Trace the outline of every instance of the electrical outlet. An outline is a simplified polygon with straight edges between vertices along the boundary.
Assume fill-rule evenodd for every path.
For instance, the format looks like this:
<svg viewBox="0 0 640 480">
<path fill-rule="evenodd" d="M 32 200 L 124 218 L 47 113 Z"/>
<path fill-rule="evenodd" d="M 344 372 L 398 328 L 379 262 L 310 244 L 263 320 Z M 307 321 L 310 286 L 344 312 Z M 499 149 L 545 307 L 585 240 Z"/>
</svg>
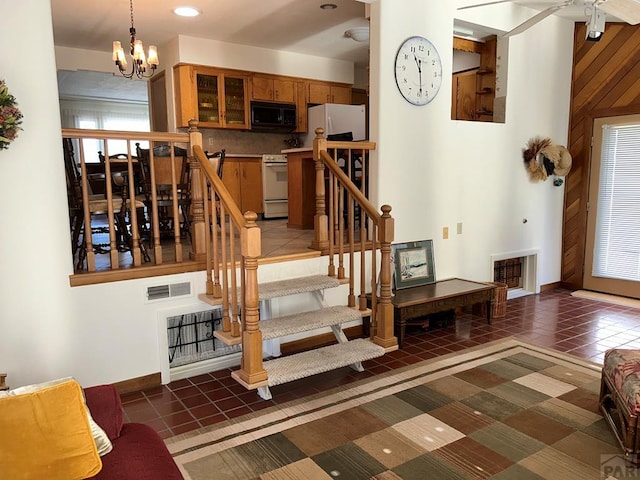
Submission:
<svg viewBox="0 0 640 480">
<path fill-rule="evenodd" d="M 214 146 L 214 138 L 212 137 L 211 136 L 208 140 L 208 145 L 210 146 Z"/>
<path fill-rule="evenodd" d="M 448 227 L 443 227 L 443 239 L 448 239 L 449 235 L 449 231 Z"/>
<path fill-rule="evenodd" d="M 460 223 L 457 223 L 457 235 L 462 234 L 462 222 L 458 222 Z"/>
</svg>

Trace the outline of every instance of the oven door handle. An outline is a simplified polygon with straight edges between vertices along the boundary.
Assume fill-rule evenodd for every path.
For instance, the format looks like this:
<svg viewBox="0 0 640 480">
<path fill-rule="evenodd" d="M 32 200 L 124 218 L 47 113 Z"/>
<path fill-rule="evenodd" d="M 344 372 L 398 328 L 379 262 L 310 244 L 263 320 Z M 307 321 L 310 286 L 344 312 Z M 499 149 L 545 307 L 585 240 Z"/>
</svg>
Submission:
<svg viewBox="0 0 640 480">
<path fill-rule="evenodd" d="M 273 162 L 268 162 L 263 164 L 265 165 L 263 166 L 270 167 L 287 167 L 287 163 L 277 162 L 271 163 Z"/>
</svg>

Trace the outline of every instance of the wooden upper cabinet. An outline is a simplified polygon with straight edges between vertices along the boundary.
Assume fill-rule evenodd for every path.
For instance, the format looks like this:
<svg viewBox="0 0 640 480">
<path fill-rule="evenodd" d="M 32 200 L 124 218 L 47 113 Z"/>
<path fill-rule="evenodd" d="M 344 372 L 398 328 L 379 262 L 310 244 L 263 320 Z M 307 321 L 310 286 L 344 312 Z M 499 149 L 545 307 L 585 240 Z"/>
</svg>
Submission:
<svg viewBox="0 0 640 480">
<path fill-rule="evenodd" d="M 335 85 L 333 84 L 322 82 L 309 82 L 308 87 L 309 94 L 308 97 L 308 103 L 315 104 L 331 103 L 350 104 L 351 102 L 351 90 L 350 86 Z"/>
<path fill-rule="evenodd" d="M 252 78 L 252 100 L 271 101 L 295 104 L 295 84 L 294 80 L 260 75 L 254 75 Z"/>
<path fill-rule="evenodd" d="M 249 99 L 248 92 L 249 76 L 238 72 L 188 65 L 177 65 L 174 69 L 174 77 L 176 93 L 176 122 L 178 127 L 186 127 L 190 119 L 198 119 L 202 127 L 214 128 L 249 129 Z"/>
<path fill-rule="evenodd" d="M 298 118 L 296 132 L 301 133 L 308 131 L 307 118 L 307 108 L 309 104 L 337 103 L 342 104 L 351 104 L 352 94 L 351 85 L 258 73 L 187 64 L 180 64 L 173 67 L 175 96 L 176 127 L 188 127 L 189 120 L 198 119 L 201 127 L 250 130 L 250 100 L 295 104 Z M 160 101 L 154 96 L 154 104 Z"/>
<path fill-rule="evenodd" d="M 341 86 L 331 85 L 331 103 L 344 104 L 351 104 L 351 87 L 347 86 Z"/>
</svg>

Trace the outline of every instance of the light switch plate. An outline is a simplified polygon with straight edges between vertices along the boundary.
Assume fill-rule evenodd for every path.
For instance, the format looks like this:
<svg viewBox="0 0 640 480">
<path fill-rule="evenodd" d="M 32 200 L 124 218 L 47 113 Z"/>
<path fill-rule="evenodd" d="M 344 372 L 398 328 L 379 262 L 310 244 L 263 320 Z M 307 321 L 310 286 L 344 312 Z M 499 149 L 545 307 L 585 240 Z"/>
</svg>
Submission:
<svg viewBox="0 0 640 480">
<path fill-rule="evenodd" d="M 443 239 L 448 239 L 449 233 L 448 227 L 443 227 Z"/>
</svg>

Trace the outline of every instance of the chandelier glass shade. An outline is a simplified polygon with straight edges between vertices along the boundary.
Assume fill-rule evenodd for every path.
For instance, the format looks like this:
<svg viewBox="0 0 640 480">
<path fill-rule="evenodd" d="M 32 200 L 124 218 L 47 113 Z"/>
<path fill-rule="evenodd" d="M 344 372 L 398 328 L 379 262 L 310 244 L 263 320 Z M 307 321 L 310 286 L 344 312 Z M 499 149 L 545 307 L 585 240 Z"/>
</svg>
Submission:
<svg viewBox="0 0 640 480">
<path fill-rule="evenodd" d="M 133 7 L 133 0 L 130 0 L 130 8 L 131 24 L 130 31 L 130 54 L 132 62 L 131 69 L 127 72 L 128 66 L 127 59 L 120 41 L 113 41 L 113 59 L 121 74 L 126 78 L 131 78 L 135 75 L 138 78 L 147 78 L 153 75 L 159 63 L 157 47 L 152 45 L 149 46 L 148 55 L 145 54 L 144 48 L 141 40 L 136 40 L 136 32 L 134 24 Z"/>
</svg>

